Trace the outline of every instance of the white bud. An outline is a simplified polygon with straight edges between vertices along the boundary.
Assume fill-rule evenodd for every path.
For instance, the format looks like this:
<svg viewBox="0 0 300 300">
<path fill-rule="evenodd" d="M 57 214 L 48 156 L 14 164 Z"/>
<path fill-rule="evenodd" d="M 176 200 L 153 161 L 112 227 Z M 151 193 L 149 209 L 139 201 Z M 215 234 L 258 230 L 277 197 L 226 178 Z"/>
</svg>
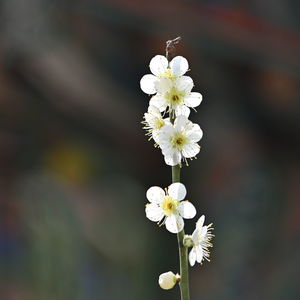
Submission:
<svg viewBox="0 0 300 300">
<path fill-rule="evenodd" d="M 178 276 L 176 276 L 173 272 L 169 271 L 169 272 L 164 273 L 159 276 L 159 281 L 158 281 L 161 288 L 166 290 L 171 289 L 174 287 L 178 280 Z"/>
</svg>

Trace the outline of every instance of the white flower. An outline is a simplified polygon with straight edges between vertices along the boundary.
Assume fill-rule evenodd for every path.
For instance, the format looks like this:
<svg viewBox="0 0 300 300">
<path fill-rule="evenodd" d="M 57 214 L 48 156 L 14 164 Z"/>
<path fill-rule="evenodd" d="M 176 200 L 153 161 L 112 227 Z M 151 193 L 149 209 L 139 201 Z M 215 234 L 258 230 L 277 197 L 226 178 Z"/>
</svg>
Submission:
<svg viewBox="0 0 300 300">
<path fill-rule="evenodd" d="M 161 288 L 167 290 L 171 289 L 175 286 L 177 282 L 180 278 L 178 274 L 176 276 L 173 272 L 169 271 L 164 273 L 159 276 L 159 280 L 158 281 Z"/>
<path fill-rule="evenodd" d="M 192 158 L 196 156 L 200 150 L 200 146 L 196 143 L 202 138 L 203 134 L 201 129 L 198 124 L 195 124 L 188 120 L 187 117 L 180 115 L 175 120 L 174 125 L 170 124 L 163 126 L 159 132 L 158 142 L 164 156 L 165 161 L 167 165 L 174 166 L 181 163 L 183 158 L 187 164 L 187 158 Z"/>
<path fill-rule="evenodd" d="M 181 231 L 184 227 L 184 223 L 183 218 L 188 219 L 193 218 L 196 214 L 196 210 L 194 206 L 188 201 L 182 201 L 186 195 L 186 190 L 185 186 L 181 183 L 172 183 L 165 192 L 162 188 L 155 186 L 152 187 L 147 190 L 146 196 L 150 203 L 147 204 L 145 210 L 147 218 L 155 222 L 159 222 L 163 221 L 162 224 L 165 224 L 168 231 L 172 233 L 177 233 Z"/>
<path fill-rule="evenodd" d="M 209 260 L 210 254 L 208 248 L 213 246 L 211 242 L 210 243 L 211 239 L 215 236 L 211 233 L 212 229 L 213 231 L 212 224 L 210 224 L 207 226 L 203 226 L 205 218 L 203 214 L 199 219 L 196 224 L 196 228 L 192 234 L 192 238 L 194 245 L 192 249 L 189 254 L 189 261 L 191 266 L 194 266 L 196 261 L 202 264 L 202 262 L 205 258 L 208 262 Z"/>
<path fill-rule="evenodd" d="M 159 131 L 165 124 L 170 124 L 170 122 L 168 118 L 164 119 L 163 118 L 158 108 L 154 106 L 150 105 L 148 108 L 148 112 L 144 114 L 144 119 L 146 120 L 142 122 L 145 126 L 142 128 L 147 130 L 148 132 L 149 133 L 145 134 L 150 136 L 149 141 L 152 137 L 156 143 L 158 143 L 158 139 Z"/>
<path fill-rule="evenodd" d="M 186 59 L 181 56 L 177 56 L 169 63 L 166 57 L 161 55 L 157 55 L 151 59 L 149 66 L 152 74 L 148 74 L 143 76 L 140 82 L 141 89 L 147 94 L 151 95 L 157 93 L 157 86 L 161 78 L 168 78 L 173 79 L 183 75 L 187 72 L 189 67 Z"/>
<path fill-rule="evenodd" d="M 190 113 L 189 107 L 193 108 L 199 106 L 202 100 L 202 95 L 197 92 L 191 92 L 194 85 L 193 81 L 190 77 L 186 76 L 182 76 L 172 80 L 169 78 L 162 78 L 157 84 L 157 94 L 150 99 L 150 104 L 155 106 L 162 112 L 168 108 L 168 112 L 173 113 L 174 111 L 176 116 L 180 115 L 184 115 L 188 117 Z"/>
</svg>

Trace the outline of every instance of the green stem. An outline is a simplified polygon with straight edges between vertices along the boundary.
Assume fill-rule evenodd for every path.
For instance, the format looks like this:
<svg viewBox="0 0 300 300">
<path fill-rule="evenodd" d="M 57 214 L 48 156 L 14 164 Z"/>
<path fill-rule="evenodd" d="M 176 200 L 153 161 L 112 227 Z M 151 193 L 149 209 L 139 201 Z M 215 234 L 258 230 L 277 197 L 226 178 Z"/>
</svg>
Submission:
<svg viewBox="0 0 300 300">
<path fill-rule="evenodd" d="M 179 249 L 180 269 L 180 274 L 181 278 L 180 282 L 181 300 L 190 300 L 189 288 L 188 267 L 188 248 L 183 246 L 183 240 L 185 233 L 183 229 L 182 231 L 177 234 L 178 245 Z M 172 183 L 179 182 L 180 182 L 180 165 L 177 165 L 172 167 Z"/>
</svg>

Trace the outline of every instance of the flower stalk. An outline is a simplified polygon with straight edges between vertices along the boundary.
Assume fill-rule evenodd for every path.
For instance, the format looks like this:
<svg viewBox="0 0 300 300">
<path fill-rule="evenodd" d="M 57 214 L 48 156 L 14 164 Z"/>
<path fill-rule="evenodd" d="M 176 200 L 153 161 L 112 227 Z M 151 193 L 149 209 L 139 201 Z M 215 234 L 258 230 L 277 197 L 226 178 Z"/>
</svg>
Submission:
<svg viewBox="0 0 300 300">
<path fill-rule="evenodd" d="M 180 286 L 181 296 L 181 300 L 190 300 L 189 284 L 188 265 L 188 248 L 183 245 L 183 241 L 185 234 L 184 229 L 177 234 L 178 247 L 179 251 L 180 271 L 181 280 L 179 284 Z M 177 165 L 172 167 L 172 183 L 180 182 L 180 165 Z"/>
<path fill-rule="evenodd" d="M 185 234 L 184 229 L 178 233 L 177 236 L 179 254 L 180 274 L 181 278 L 180 283 L 181 300 L 190 300 L 189 284 L 188 263 L 188 248 L 184 246 L 183 241 Z M 170 61 L 172 57 L 170 52 L 173 52 L 176 44 L 180 41 L 180 37 L 175 39 L 167 42 L 166 51 L 166 58 Z M 172 183 L 180 182 L 180 172 L 181 168 L 179 163 L 178 165 L 172 167 Z M 174 123 L 174 118 L 171 117 L 171 122 Z"/>
</svg>

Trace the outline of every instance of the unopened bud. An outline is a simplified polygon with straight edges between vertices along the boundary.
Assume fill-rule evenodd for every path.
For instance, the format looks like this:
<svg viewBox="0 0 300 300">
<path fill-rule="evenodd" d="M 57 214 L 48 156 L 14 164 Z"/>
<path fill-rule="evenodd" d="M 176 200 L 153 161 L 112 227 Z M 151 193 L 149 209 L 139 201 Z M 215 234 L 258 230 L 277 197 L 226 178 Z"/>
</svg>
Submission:
<svg viewBox="0 0 300 300">
<path fill-rule="evenodd" d="M 177 274 L 176 276 L 173 272 L 169 271 L 169 272 L 164 273 L 159 276 L 159 281 L 158 281 L 161 288 L 167 290 L 172 289 L 180 279 L 180 276 Z"/>
<path fill-rule="evenodd" d="M 193 247 L 194 245 L 194 243 L 191 235 L 185 235 L 183 241 L 183 245 L 186 247 Z"/>
</svg>

